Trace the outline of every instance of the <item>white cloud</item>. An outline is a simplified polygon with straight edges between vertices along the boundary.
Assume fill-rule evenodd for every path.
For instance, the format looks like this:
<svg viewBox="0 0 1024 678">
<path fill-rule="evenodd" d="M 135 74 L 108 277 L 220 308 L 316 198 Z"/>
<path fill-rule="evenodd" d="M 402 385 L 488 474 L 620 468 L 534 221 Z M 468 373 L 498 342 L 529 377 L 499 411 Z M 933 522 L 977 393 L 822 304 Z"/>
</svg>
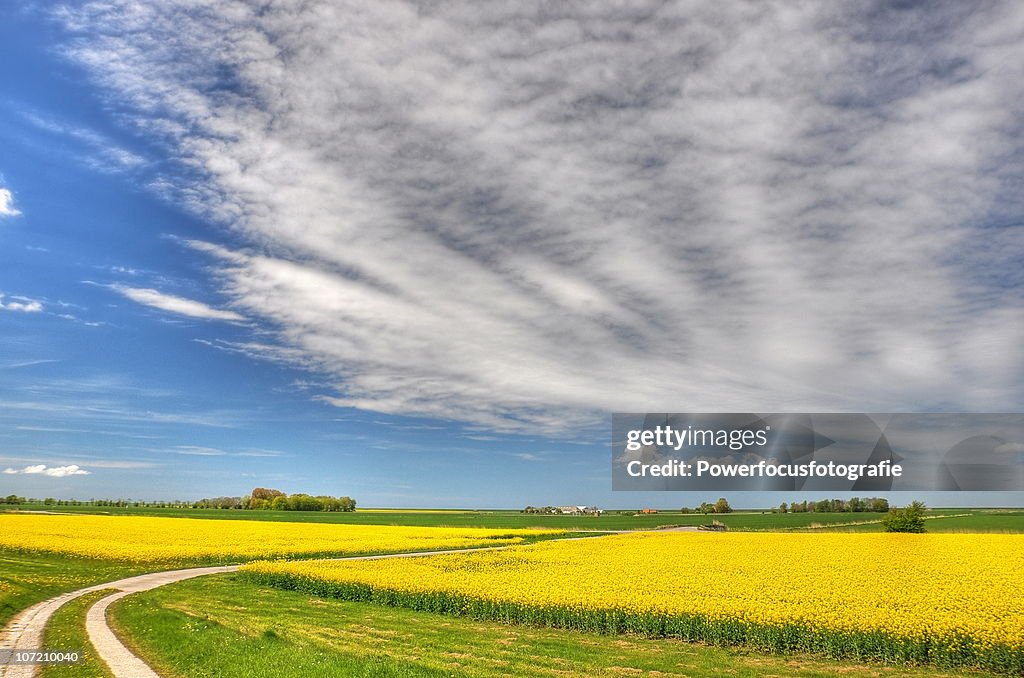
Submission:
<svg viewBox="0 0 1024 678">
<path fill-rule="evenodd" d="M 12 192 L 6 188 L 0 188 L 0 217 L 11 217 L 18 216 L 22 213 L 14 207 L 14 198 Z"/>
<path fill-rule="evenodd" d="M 864 4 L 722 3 L 452 4 L 372 3 L 355 12 L 340 3 L 211 3 L 200 13 L 192 0 L 150 4 L 111 0 L 65 11 L 63 19 L 82 36 L 69 50 L 149 134 L 164 141 L 195 174 L 188 180 L 164 176 L 152 186 L 205 218 L 227 223 L 246 246 L 225 247 L 192 242 L 218 264 L 220 287 L 236 308 L 279 329 L 276 338 L 238 348 L 317 370 L 337 386 L 328 403 L 385 412 L 459 418 L 495 428 L 574 428 L 608 411 L 987 410 L 1024 407 L 1023 228 L 1020 224 L 1024 7 L 1007 1 L 972 9 L 952 4 L 904 9 Z M 135 290 L 150 306 L 182 308 L 154 290 Z"/>
<path fill-rule="evenodd" d="M 200 446 L 177 446 L 171 451 L 176 454 L 195 456 L 226 456 L 228 453 L 222 450 L 215 448 Z"/>
<path fill-rule="evenodd" d="M 44 311 L 43 302 L 25 297 L 15 296 L 7 297 L 0 293 L 0 311 L 34 313 Z M 5 297 L 12 301 L 4 301 Z"/>
<path fill-rule="evenodd" d="M 69 139 L 85 152 L 78 154 L 81 161 L 86 165 L 98 171 L 109 173 L 113 173 L 136 169 L 145 164 L 146 160 L 141 156 L 119 145 L 112 140 L 96 131 L 85 127 L 73 125 L 51 117 L 47 117 L 34 112 L 22 112 L 23 117 L 37 129 Z"/>
<path fill-rule="evenodd" d="M 111 288 L 135 302 L 165 311 L 194 318 L 215 320 L 239 321 L 245 319 L 241 315 L 229 310 L 214 308 L 204 303 L 197 301 L 163 293 L 151 288 L 136 288 L 112 284 Z"/>
<path fill-rule="evenodd" d="M 217 448 L 204 446 L 188 445 L 179 445 L 169 450 L 171 453 L 176 454 L 194 456 L 226 456 L 249 457 L 282 457 L 284 453 L 274 450 L 256 449 L 252 449 L 240 451 L 227 451 Z"/>
<path fill-rule="evenodd" d="M 3 473 L 10 475 L 16 474 L 37 475 L 43 475 L 53 477 L 65 477 L 75 475 L 89 475 L 91 472 L 81 468 L 77 465 L 73 464 L 65 466 L 49 467 L 43 464 L 31 465 L 18 470 L 11 468 L 4 469 Z"/>
</svg>

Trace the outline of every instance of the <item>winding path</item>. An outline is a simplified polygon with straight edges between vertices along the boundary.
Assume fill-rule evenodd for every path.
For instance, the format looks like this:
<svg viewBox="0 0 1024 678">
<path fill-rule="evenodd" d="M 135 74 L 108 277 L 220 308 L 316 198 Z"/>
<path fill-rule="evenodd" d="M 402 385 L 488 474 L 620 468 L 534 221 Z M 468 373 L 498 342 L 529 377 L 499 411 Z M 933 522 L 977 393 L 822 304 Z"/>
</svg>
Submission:
<svg viewBox="0 0 1024 678">
<path fill-rule="evenodd" d="M 96 601 L 86 613 L 86 630 L 97 655 L 107 664 L 115 678 L 161 678 L 158 674 L 119 640 L 107 624 L 106 613 L 109 605 L 130 594 L 149 590 L 168 584 L 206 575 L 236 571 L 241 565 L 192 568 L 151 573 L 100 584 L 65 593 L 34 605 L 21 612 L 0 631 L 0 651 L 37 650 L 42 648 L 43 635 L 46 625 L 54 613 L 65 604 L 83 595 L 96 591 L 111 589 L 115 592 Z M 341 558 L 336 560 L 368 560 L 428 556 L 470 551 L 501 550 L 508 546 L 457 549 L 422 552 L 410 552 Z M 0 664 L 0 678 L 35 678 L 37 666 L 30 664 L 6 664 Z"/>
</svg>

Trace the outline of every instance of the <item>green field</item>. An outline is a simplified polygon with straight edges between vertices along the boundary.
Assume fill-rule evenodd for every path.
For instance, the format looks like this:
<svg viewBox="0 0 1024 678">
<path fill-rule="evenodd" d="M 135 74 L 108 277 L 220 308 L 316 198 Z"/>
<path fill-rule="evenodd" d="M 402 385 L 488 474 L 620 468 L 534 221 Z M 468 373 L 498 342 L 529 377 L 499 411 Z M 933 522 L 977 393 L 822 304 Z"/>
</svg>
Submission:
<svg viewBox="0 0 1024 678">
<path fill-rule="evenodd" d="M 598 531 L 652 529 L 660 527 L 705 525 L 717 519 L 731 530 L 766 530 L 819 529 L 823 526 L 841 525 L 869 521 L 868 525 L 855 527 L 860 530 L 872 531 L 885 514 L 873 513 L 797 513 L 779 514 L 768 511 L 742 511 L 721 515 L 682 514 L 678 512 L 666 511 L 650 515 L 636 515 L 630 512 L 609 511 L 600 516 L 534 515 L 507 510 L 477 511 L 440 511 L 394 510 L 382 511 L 366 510 L 347 513 L 327 512 L 263 511 L 238 510 L 79 506 L 75 507 L 44 507 L 55 512 L 201 518 L 212 519 L 268 520 L 285 522 L 500 528 L 527 528 L 534 527 Z M 968 531 L 1001 531 L 1024 532 L 1024 510 L 942 508 L 929 511 L 930 516 L 950 516 L 969 514 L 966 518 L 945 518 L 929 522 L 929 528 L 940 532 L 955 524 L 944 521 L 958 520 L 954 529 Z M 43 505 L 23 507 L 27 510 L 41 510 Z"/>
<path fill-rule="evenodd" d="M 154 568 L 93 559 L 67 557 L 48 554 L 26 554 L 0 549 L 0 627 L 15 614 L 35 603 L 65 592 L 150 571 Z"/>
<path fill-rule="evenodd" d="M 712 647 L 675 640 L 620 636 L 610 637 L 563 630 L 503 624 L 339 600 L 323 600 L 301 593 L 268 588 L 234 575 L 218 575 L 179 583 L 129 597 L 111 608 L 111 622 L 123 639 L 167 678 L 211 676 L 491 676 L 495 675 L 566 676 L 678 675 L 797 676 L 980 676 L 989 674 L 920 667 L 869 665 L 803 656 L 774 656 L 743 649 Z M 67 506 L 67 513 L 83 513 L 326 523 L 508 528 L 545 527 L 594 532 L 707 524 L 716 519 L 736 531 L 880 531 L 883 514 L 737 512 L 716 517 L 666 512 L 637 516 L 615 511 L 598 517 L 525 515 L 517 511 L 358 511 L 354 513 L 320 513 Z M 0 550 L 0 625 L 27 606 L 56 594 L 154 569 L 106 561 Z M 84 665 L 45 667 L 42 678 L 106 677 L 106 669 L 92 658 L 84 630 L 84 612 L 99 594 L 93 594 L 62 607 L 47 626 L 46 644 L 55 649 L 84 649 L 88 660 Z M 929 511 L 928 532 L 993 532 L 1024 533 L 1024 509 L 942 509 Z"/>
<path fill-rule="evenodd" d="M 1024 533 L 1024 510 L 974 510 L 968 515 L 959 515 L 968 511 L 958 510 L 944 516 L 933 514 L 934 518 L 926 521 L 927 532 L 948 533 Z M 848 532 L 879 532 L 883 529 L 881 524 L 868 524 L 833 528 L 829 531 Z"/>
<path fill-rule="evenodd" d="M 799 656 L 774 656 L 737 649 L 712 647 L 666 639 L 657 640 L 628 636 L 610 637 L 571 631 L 500 624 L 358 603 L 313 598 L 300 593 L 256 586 L 234 575 L 218 575 L 175 584 L 124 599 L 111 608 L 112 623 L 122 637 L 162 675 L 201 678 L 371 676 L 421 677 L 510 675 L 568 677 L 645 675 L 708 676 L 730 675 L 741 676 L 984 676 L 978 672 L 952 672 L 929 668 L 868 665 Z"/>
</svg>

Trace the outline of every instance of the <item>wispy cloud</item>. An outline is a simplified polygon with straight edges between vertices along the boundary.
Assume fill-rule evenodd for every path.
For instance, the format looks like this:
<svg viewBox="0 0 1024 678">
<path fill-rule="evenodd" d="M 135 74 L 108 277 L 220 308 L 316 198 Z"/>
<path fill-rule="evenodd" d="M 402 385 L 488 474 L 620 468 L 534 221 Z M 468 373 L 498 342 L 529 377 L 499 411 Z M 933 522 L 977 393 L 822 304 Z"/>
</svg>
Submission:
<svg viewBox="0 0 1024 678">
<path fill-rule="evenodd" d="M 234 311 L 214 308 L 202 302 L 168 294 L 149 288 L 137 288 L 120 285 L 111 285 L 110 287 L 127 298 L 137 303 L 168 312 L 193 318 L 212 320 L 241 321 L 245 318 Z"/>
<path fill-rule="evenodd" d="M 12 192 L 6 188 L 0 188 L 0 217 L 11 217 L 18 216 L 22 213 L 14 207 L 14 198 Z"/>
<path fill-rule="evenodd" d="M 23 111 L 22 115 L 26 121 L 39 130 L 68 139 L 78 146 L 81 150 L 78 154 L 82 162 L 93 169 L 104 172 L 118 172 L 135 169 L 147 163 L 145 158 L 125 148 L 99 132 L 79 125 L 75 125 L 31 111 Z"/>
<path fill-rule="evenodd" d="M 191 456 L 225 456 L 271 458 L 284 456 L 284 453 L 275 450 L 255 449 L 250 449 L 239 451 L 229 451 L 218 448 L 204 446 L 188 445 L 181 445 L 173 447 L 169 450 L 171 453 Z"/>
<path fill-rule="evenodd" d="M 163 178 L 153 186 L 205 218 L 231 225 L 246 246 L 192 245 L 214 258 L 221 289 L 236 309 L 277 329 L 276 336 L 243 349 L 313 369 L 336 386 L 325 402 L 375 411 L 462 419 L 496 429 L 571 429 L 606 411 L 999 409 L 1024 407 L 1024 227 L 1021 222 L 1024 7 L 1018 3 L 897 5 L 807 3 L 618 3 L 493 5 L 372 3 L 355 12 L 337 3 L 280 2 L 271 7 L 211 4 L 203 13 L 184 0 L 144 5 L 112 0 L 62 12 L 77 40 L 69 50 L 147 132 L 165 141 L 194 173 L 186 179 Z M 240 316 L 149 290 L 120 290 L 135 301 L 195 318 Z"/>
<path fill-rule="evenodd" d="M 549 457 L 545 457 L 534 453 L 523 452 L 521 453 L 515 453 L 511 456 L 513 456 L 520 459 L 524 461 L 535 462 L 546 461 L 550 459 Z"/>
<path fill-rule="evenodd" d="M 0 363 L 0 369 L 11 369 L 9 370 L 19 369 L 58 362 L 61 362 L 56 359 L 35 359 L 33 360 L 26 360 L 4 363 Z"/>
<path fill-rule="evenodd" d="M 0 293 L 0 311 L 22 312 L 29 313 L 36 313 L 44 310 L 44 306 L 41 301 L 19 296 L 6 296 Z M 3 301 L 8 298 L 10 301 Z"/>
<path fill-rule="evenodd" d="M 176 454 L 194 456 L 225 456 L 229 453 L 223 450 L 215 448 L 199 446 L 178 446 L 170 450 Z"/>
<path fill-rule="evenodd" d="M 16 474 L 33 475 L 43 475 L 53 477 L 64 477 L 76 475 L 89 475 L 91 472 L 81 468 L 77 465 L 73 464 L 65 466 L 49 467 L 44 464 L 26 466 L 22 469 L 6 468 L 2 474 L 12 475 Z"/>
</svg>

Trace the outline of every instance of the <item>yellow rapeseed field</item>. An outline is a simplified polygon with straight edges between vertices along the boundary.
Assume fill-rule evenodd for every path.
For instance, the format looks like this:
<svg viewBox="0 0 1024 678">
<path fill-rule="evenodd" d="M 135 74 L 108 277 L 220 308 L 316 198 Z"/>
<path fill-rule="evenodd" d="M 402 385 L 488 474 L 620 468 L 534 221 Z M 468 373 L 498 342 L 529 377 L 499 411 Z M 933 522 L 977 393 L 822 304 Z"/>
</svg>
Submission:
<svg viewBox="0 0 1024 678">
<path fill-rule="evenodd" d="M 319 593 L 438 611 L 607 631 L 633 631 L 719 642 L 749 642 L 774 649 L 822 651 L 835 655 L 935 661 L 950 664 L 984 664 L 997 669 L 1018 664 L 1024 651 L 1024 537 L 1015 535 L 909 534 L 747 534 L 640 533 L 571 541 L 554 541 L 490 552 L 370 562 L 258 562 L 245 567 L 250 576 L 267 583 Z"/>
<path fill-rule="evenodd" d="M 542 531 L 535 530 L 343 525 L 240 520 L 220 520 L 129 516 L 0 514 L 0 548 L 56 553 L 139 563 L 205 561 L 235 561 L 269 558 L 452 549 L 484 545 L 512 544 L 522 542 L 524 536 Z"/>
</svg>

